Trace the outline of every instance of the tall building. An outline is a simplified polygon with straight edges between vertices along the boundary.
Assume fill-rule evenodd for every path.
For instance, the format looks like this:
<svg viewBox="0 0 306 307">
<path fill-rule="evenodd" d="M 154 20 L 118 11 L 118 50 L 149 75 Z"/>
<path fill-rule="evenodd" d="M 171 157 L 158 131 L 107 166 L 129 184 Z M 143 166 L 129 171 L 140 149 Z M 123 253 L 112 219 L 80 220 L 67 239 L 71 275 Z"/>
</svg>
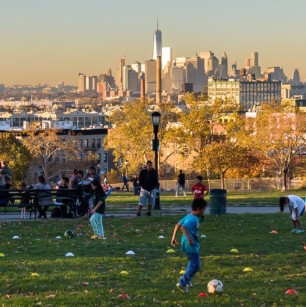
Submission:
<svg viewBox="0 0 306 307">
<path fill-rule="evenodd" d="M 78 81 L 78 92 L 81 93 L 85 92 L 86 88 L 86 76 L 84 74 L 80 73 L 79 72 Z"/>
<path fill-rule="evenodd" d="M 139 73 L 134 70 L 130 65 L 125 65 L 123 68 L 123 83 L 122 81 L 123 86 L 122 86 L 124 91 L 128 90 L 133 92 L 134 93 L 139 93 L 140 91 L 140 82 L 138 77 Z"/>
<path fill-rule="evenodd" d="M 251 53 L 250 62 L 250 67 L 258 66 L 258 52 L 253 52 Z"/>
<path fill-rule="evenodd" d="M 288 82 L 287 81 L 287 78 L 282 68 L 278 67 L 268 67 L 265 72 L 264 75 L 266 79 L 270 79 L 276 81 L 280 81 L 284 83 Z"/>
<path fill-rule="evenodd" d="M 217 74 L 217 77 L 225 79 L 226 78 L 228 78 L 228 59 L 226 53 L 224 52 L 222 57 L 221 60 L 220 64 L 218 66 L 216 76 Z"/>
<path fill-rule="evenodd" d="M 145 92 L 148 96 L 148 94 L 152 94 L 156 92 L 156 61 L 154 60 L 149 60 L 145 62 Z"/>
<path fill-rule="evenodd" d="M 186 59 L 186 83 L 190 83 L 193 84 L 193 91 L 197 93 L 198 92 L 203 92 L 204 90 L 205 83 L 204 64 L 204 59 L 201 58 L 197 56 L 194 57 Z"/>
<path fill-rule="evenodd" d="M 158 55 L 159 56 L 162 56 L 162 33 L 158 28 L 158 19 L 157 21 L 157 28 L 154 32 L 153 39 L 153 60 L 157 60 Z"/>
<path fill-rule="evenodd" d="M 170 62 L 170 65 L 173 61 L 173 48 L 169 47 L 162 47 L 162 69 L 164 69 Z"/>
<path fill-rule="evenodd" d="M 298 69 L 295 69 L 293 73 L 292 80 L 292 84 L 295 85 L 299 85 L 301 83 L 300 80 L 300 75 Z"/>
<path fill-rule="evenodd" d="M 214 54 L 215 53 L 211 53 L 211 56 L 208 58 L 207 63 L 207 71 L 205 68 L 205 72 L 206 72 L 208 76 L 214 76 L 215 73 L 217 69 L 219 64 L 219 60 L 217 58 Z"/>
<path fill-rule="evenodd" d="M 120 59 L 119 66 L 117 70 L 116 80 L 116 84 L 120 91 L 121 90 L 122 90 L 123 73 L 123 68 L 125 65 L 126 60 L 125 56 L 121 58 Z"/>
<path fill-rule="evenodd" d="M 258 52 L 252 52 L 251 54 L 250 61 L 250 65 L 249 72 L 254 75 L 255 75 L 255 79 L 257 79 L 261 77 L 261 67 L 259 66 L 258 57 Z"/>
<path fill-rule="evenodd" d="M 171 80 L 171 91 L 175 91 L 173 92 L 180 91 L 182 87 L 182 86 L 186 81 L 185 75 L 185 71 L 183 67 L 173 67 L 171 70 L 170 78 Z"/>
</svg>

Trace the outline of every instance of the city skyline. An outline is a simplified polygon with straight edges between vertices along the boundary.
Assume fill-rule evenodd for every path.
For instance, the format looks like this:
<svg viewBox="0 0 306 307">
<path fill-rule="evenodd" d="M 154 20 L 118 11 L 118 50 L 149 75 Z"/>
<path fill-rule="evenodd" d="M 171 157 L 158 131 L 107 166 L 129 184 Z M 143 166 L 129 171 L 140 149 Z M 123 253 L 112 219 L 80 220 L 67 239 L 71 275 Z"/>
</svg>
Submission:
<svg viewBox="0 0 306 307">
<path fill-rule="evenodd" d="M 15 84 L 46 84 L 55 85 L 62 82 L 66 84 L 77 85 L 79 72 L 88 75 L 99 75 L 111 68 L 114 75 L 119 65 L 120 58 L 125 55 L 127 65 L 138 61 L 142 63 L 152 58 L 153 48 L 153 34 L 156 29 L 156 21 L 158 15 L 158 27 L 162 32 L 162 47 L 172 47 L 174 58 L 183 56 L 190 57 L 203 51 L 212 50 L 219 60 L 225 50 L 229 61 L 229 67 L 236 62 L 239 68 L 243 68 L 245 59 L 254 51 L 259 52 L 259 64 L 264 72 L 268 66 L 281 66 L 289 79 L 295 68 L 299 70 L 302 82 L 306 80 L 306 45 L 305 36 L 306 22 L 303 15 L 306 8 L 306 0 L 281 0 L 273 3 L 261 0 L 254 2 L 239 0 L 231 1 L 221 0 L 216 3 L 200 0 L 191 0 L 187 2 L 180 0 L 156 0 L 147 6 L 140 0 L 133 0 L 131 4 L 123 0 L 116 0 L 109 3 L 105 1 L 89 0 L 85 2 L 77 0 L 44 0 L 27 0 L 23 2 L 15 0 L 2 0 L 0 15 L 0 24 L 3 31 L 0 52 L 0 82 L 7 86 Z"/>
</svg>

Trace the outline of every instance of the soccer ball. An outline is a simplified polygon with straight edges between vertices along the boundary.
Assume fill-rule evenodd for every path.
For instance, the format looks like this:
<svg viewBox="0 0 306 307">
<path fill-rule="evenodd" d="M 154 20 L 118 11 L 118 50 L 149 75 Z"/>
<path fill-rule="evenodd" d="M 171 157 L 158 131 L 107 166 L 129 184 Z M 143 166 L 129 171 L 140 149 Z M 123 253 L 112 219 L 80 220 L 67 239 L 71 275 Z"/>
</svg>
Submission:
<svg viewBox="0 0 306 307">
<path fill-rule="evenodd" d="M 213 294 L 219 293 L 223 292 L 224 288 L 222 283 L 221 281 L 217 279 L 214 279 L 208 282 L 207 287 L 208 293 Z"/>
<path fill-rule="evenodd" d="M 68 231 L 65 231 L 64 236 L 69 238 L 73 238 L 74 237 L 74 233 L 70 230 L 66 230 Z"/>
</svg>

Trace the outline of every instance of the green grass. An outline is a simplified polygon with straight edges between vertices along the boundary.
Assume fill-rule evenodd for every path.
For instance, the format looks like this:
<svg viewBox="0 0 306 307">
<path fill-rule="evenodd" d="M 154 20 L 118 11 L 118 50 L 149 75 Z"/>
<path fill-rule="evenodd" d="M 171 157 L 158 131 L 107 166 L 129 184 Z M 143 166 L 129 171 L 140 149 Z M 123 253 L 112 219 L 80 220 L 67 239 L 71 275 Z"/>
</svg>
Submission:
<svg viewBox="0 0 306 307">
<path fill-rule="evenodd" d="M 304 198 L 306 197 L 306 190 L 299 190 L 297 191 L 289 191 L 285 192 L 275 191 L 249 191 L 245 192 L 239 191 L 228 191 L 227 196 L 227 205 L 239 205 L 262 206 L 278 206 L 279 197 L 288 194 L 294 194 Z M 132 192 L 122 192 L 114 191 L 108 199 L 107 202 L 108 204 L 116 206 L 121 205 L 138 204 L 139 197 L 134 195 Z M 184 205 L 189 204 L 193 198 L 192 194 L 189 192 L 187 197 L 179 196 L 181 197 L 174 198 L 175 192 L 170 192 L 166 191 L 161 193 L 160 197 L 162 206 L 166 207 L 170 205 Z M 209 195 L 205 198 L 209 201 Z"/>
<path fill-rule="evenodd" d="M 306 240 L 306 234 L 290 234 L 292 226 L 288 213 L 257 214 L 206 216 L 205 223 L 200 225 L 200 235 L 205 234 L 208 238 L 201 238 L 201 270 L 193 279 L 194 286 L 186 296 L 175 289 L 175 285 L 187 263 L 184 255 L 177 246 L 173 254 L 167 254 L 174 225 L 182 216 L 162 216 L 123 218 L 104 218 L 104 224 L 107 240 L 90 240 L 92 231 L 87 218 L 64 220 L 44 220 L 0 223 L 0 250 L 5 256 L 0 258 L 0 302 L 1 306 L 127 306 L 151 306 L 155 305 L 176 306 L 197 306 L 206 304 L 208 306 L 306 306 L 306 264 L 305 260 L 306 252 L 302 247 Z M 206 290 L 207 281 L 216 278 L 224 283 L 224 294 L 202 298 L 198 297 L 198 293 Z M 65 238 L 63 234 L 68 229 L 72 229 L 77 236 L 71 239 Z M 295 296 L 283 295 L 288 288 L 293 288 L 299 293 Z M 125 292 L 131 299 L 123 300 L 117 296 Z M 244 267 L 251 267 L 254 271 L 247 273 L 243 272 Z M 124 255 L 129 250 L 135 251 L 135 256 Z M 229 253 L 232 248 L 239 249 L 239 254 Z M 76 257 L 64 257 L 67 252 L 72 252 Z M 128 271 L 128 276 L 121 275 L 121 271 Z M 270 234 L 271 230 L 277 230 L 279 234 Z M 19 241 L 11 238 L 16 235 L 20 236 Z M 166 239 L 157 239 L 162 235 Z M 40 276 L 31 276 L 36 272 Z M 55 238 L 60 235 L 61 241 Z"/>
</svg>

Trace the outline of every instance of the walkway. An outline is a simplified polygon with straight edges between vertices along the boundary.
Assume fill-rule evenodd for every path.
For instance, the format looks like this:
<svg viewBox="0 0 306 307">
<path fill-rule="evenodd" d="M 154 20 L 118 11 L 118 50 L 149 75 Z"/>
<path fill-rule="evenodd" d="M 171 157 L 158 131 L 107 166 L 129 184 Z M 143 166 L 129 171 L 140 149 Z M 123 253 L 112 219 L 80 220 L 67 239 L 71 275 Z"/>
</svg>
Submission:
<svg viewBox="0 0 306 307">
<path fill-rule="evenodd" d="M 260 206 L 262 207 L 254 206 L 227 206 L 227 214 L 248 214 L 246 213 L 255 214 L 261 214 L 276 213 L 280 212 L 279 207 L 275 206 L 273 207 L 269 206 Z M 153 210 L 152 214 L 153 216 L 158 215 L 183 215 L 189 212 L 191 208 L 188 206 L 168 206 L 159 210 Z M 126 209 L 121 208 L 115 211 L 110 209 L 106 211 L 106 217 L 130 217 L 135 216 L 136 210 L 136 204 L 134 209 L 130 207 Z M 0 215 L 0 222 L 13 221 L 24 221 L 20 217 L 20 213 L 11 213 L 5 214 L 1 212 Z M 209 209 L 208 207 L 206 214 L 209 214 Z M 29 220 L 29 214 L 25 220 Z M 34 217 L 30 220 L 34 221 Z M 49 218 L 51 213 L 50 212 L 48 216 Z M 144 208 L 144 214 L 146 212 Z"/>
</svg>

